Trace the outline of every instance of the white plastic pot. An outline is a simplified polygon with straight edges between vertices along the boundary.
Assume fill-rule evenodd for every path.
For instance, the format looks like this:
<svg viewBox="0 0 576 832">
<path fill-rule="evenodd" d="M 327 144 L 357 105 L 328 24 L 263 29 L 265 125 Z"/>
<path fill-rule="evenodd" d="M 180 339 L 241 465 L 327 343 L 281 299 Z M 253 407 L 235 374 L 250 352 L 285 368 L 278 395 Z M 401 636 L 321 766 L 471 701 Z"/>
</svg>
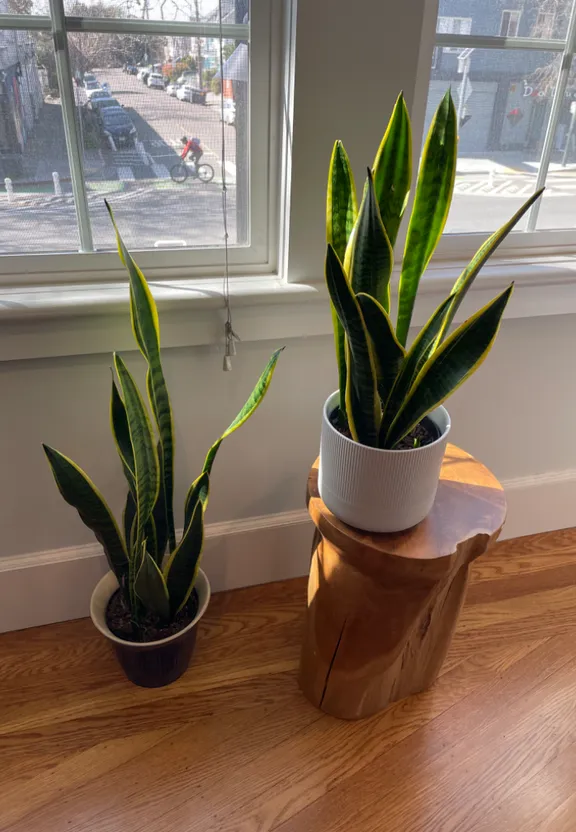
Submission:
<svg viewBox="0 0 576 832">
<path fill-rule="evenodd" d="M 424 519 L 432 508 L 437 490 L 441 466 L 450 429 L 450 418 L 446 409 L 440 406 L 430 413 L 429 417 L 439 429 L 440 437 L 431 444 L 408 450 L 391 450 L 372 448 L 353 441 L 336 430 L 330 421 L 330 416 L 337 406 L 339 393 L 335 392 L 326 401 L 323 412 L 318 483 L 320 496 L 327 507 L 336 517 L 347 524 L 366 531 L 381 533 L 402 531 L 415 525 Z"/>
</svg>

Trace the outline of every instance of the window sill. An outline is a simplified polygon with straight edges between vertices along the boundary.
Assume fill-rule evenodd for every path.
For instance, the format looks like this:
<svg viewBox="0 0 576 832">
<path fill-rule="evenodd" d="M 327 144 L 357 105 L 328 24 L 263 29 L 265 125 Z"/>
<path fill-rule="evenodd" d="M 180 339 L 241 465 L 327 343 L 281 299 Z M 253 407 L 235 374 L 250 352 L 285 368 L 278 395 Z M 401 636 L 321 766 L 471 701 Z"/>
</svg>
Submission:
<svg viewBox="0 0 576 832">
<path fill-rule="evenodd" d="M 54 285 L 0 288 L 0 357 L 2 361 L 100 353 L 135 349 L 128 319 L 128 284 L 105 284 Z M 331 334 L 331 320 L 323 281 L 288 283 L 272 278 L 234 278 L 231 282 L 231 297 L 234 313 L 234 327 L 244 341 L 269 340 L 280 341 L 291 338 Z M 517 286 L 505 316 L 511 318 L 576 313 L 576 258 L 548 257 L 494 261 L 486 267 L 460 310 L 458 321 L 485 304 L 513 280 Z M 168 348 L 222 343 L 224 315 L 221 281 L 172 280 L 150 285 L 160 308 L 163 347 Z M 429 269 L 421 284 L 414 324 L 421 325 L 450 290 L 461 269 L 457 263 L 437 263 Z"/>
</svg>

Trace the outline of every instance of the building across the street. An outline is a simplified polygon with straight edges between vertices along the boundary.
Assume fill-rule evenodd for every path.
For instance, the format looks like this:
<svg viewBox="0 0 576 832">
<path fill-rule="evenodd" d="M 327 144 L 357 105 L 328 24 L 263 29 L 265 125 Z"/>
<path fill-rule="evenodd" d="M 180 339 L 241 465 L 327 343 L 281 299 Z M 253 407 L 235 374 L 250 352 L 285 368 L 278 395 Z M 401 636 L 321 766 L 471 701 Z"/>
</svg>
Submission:
<svg viewBox="0 0 576 832">
<path fill-rule="evenodd" d="M 38 117 L 44 101 L 42 85 L 37 66 L 36 46 L 31 32 L 15 30 L 0 30 L 0 176 L 8 176 L 19 172 L 21 159 L 30 133 Z M 8 0 L 0 0 L 0 13 L 8 13 Z"/>
</svg>

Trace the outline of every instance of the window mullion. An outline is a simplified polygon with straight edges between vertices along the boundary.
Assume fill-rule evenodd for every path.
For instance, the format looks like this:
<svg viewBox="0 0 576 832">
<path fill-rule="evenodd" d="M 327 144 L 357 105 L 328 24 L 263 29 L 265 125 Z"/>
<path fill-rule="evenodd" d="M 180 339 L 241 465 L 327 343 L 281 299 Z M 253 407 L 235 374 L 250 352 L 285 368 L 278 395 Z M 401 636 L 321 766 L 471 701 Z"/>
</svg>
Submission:
<svg viewBox="0 0 576 832">
<path fill-rule="evenodd" d="M 61 99 L 64 130 L 70 168 L 72 187 L 79 230 L 81 252 L 90 252 L 94 251 L 85 183 L 83 174 L 82 149 L 76 117 L 76 105 L 66 32 L 64 22 L 63 0 L 49 0 L 52 20 L 52 31 L 54 44 L 56 67 Z"/>
<path fill-rule="evenodd" d="M 575 47 L 576 33 L 576 0 L 573 1 L 566 40 L 566 50 L 562 56 L 562 62 L 555 90 L 542 151 L 536 184 L 536 190 L 545 186 L 553 149 L 554 141 L 568 82 Z M 531 232 L 535 230 L 541 203 L 541 198 L 531 208 L 527 220 L 526 231 Z"/>
</svg>

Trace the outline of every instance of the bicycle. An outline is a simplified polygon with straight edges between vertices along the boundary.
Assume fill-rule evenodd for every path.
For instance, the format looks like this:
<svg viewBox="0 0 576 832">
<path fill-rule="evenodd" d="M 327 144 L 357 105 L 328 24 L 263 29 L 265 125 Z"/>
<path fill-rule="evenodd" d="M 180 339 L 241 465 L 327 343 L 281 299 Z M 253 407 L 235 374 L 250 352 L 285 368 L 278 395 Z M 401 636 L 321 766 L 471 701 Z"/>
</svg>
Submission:
<svg viewBox="0 0 576 832">
<path fill-rule="evenodd" d="M 177 183 L 184 183 L 189 176 L 194 179 L 198 179 L 204 183 L 209 183 L 214 178 L 214 170 L 212 166 L 206 163 L 198 165 L 193 164 L 193 167 L 189 167 L 185 161 L 180 161 L 171 167 L 170 171 L 170 175 L 173 181 Z"/>
</svg>

